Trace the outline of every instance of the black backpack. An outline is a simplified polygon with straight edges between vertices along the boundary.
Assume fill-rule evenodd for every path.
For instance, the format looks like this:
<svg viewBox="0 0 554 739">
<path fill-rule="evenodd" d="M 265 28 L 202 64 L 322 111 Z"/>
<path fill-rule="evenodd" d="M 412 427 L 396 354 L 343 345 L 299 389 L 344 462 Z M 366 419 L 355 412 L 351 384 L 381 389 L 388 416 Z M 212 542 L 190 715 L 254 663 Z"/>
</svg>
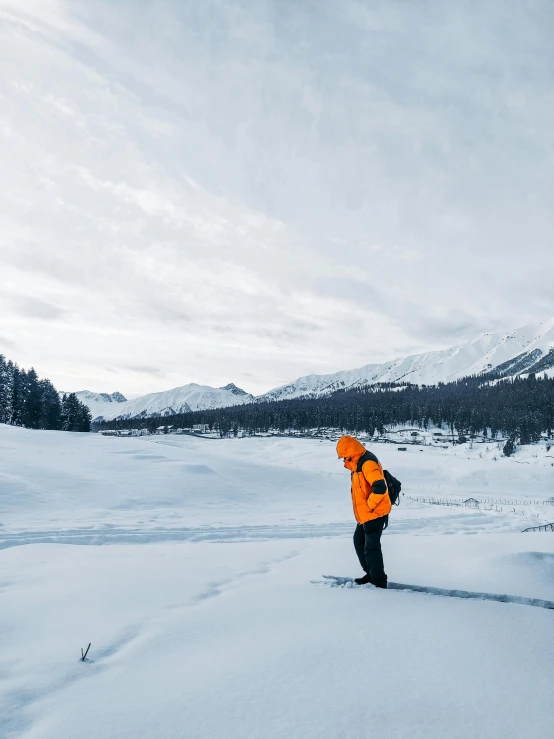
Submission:
<svg viewBox="0 0 554 739">
<path fill-rule="evenodd" d="M 392 505 L 399 505 L 400 503 L 401 482 L 396 478 L 387 470 L 383 470 L 385 481 L 387 485 L 390 500 Z M 357 472 L 361 472 L 364 463 L 369 460 L 378 462 L 377 457 L 367 450 L 362 456 L 358 462 L 357 468 Z"/>
<path fill-rule="evenodd" d="M 388 470 L 384 470 L 384 474 L 385 480 L 387 484 L 389 495 L 390 500 L 392 505 L 400 505 L 400 494 L 402 485 L 400 481 L 391 474 Z"/>
</svg>

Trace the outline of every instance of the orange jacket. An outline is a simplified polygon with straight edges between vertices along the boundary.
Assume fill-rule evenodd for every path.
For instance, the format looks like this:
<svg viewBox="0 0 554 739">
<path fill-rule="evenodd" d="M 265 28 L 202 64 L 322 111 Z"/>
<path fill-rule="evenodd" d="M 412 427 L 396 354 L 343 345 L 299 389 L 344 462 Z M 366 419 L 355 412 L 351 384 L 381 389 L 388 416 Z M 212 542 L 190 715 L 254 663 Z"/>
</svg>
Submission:
<svg viewBox="0 0 554 739">
<path fill-rule="evenodd" d="M 355 518 L 359 524 L 385 516 L 391 511 L 391 504 L 382 467 L 377 458 L 366 450 L 360 442 L 351 436 L 343 436 L 337 443 L 337 457 L 345 459 L 344 466 L 351 471 L 352 484 L 351 488 L 352 500 Z M 363 455 L 367 455 L 367 459 L 363 464 L 360 472 L 358 470 L 358 463 Z"/>
</svg>

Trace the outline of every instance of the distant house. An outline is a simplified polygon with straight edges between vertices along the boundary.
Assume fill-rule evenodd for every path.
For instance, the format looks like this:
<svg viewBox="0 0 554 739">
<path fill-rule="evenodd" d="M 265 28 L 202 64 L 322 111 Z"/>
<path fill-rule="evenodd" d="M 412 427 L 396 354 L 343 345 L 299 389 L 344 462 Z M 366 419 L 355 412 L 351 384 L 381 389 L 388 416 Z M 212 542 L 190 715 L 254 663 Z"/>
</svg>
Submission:
<svg viewBox="0 0 554 739">
<path fill-rule="evenodd" d="M 465 507 L 472 508 L 479 508 L 479 501 L 474 498 L 470 498 L 466 500 L 461 504 Z"/>
<path fill-rule="evenodd" d="M 207 424 L 197 424 L 192 426 L 192 433 L 207 433 L 209 430 L 209 425 Z"/>
<path fill-rule="evenodd" d="M 544 504 L 549 505 L 554 505 L 554 497 L 552 497 L 550 498 L 545 500 L 544 503 Z"/>
<path fill-rule="evenodd" d="M 171 433 L 174 426 L 172 425 L 163 425 L 158 427 L 157 426 L 155 433 L 159 435 L 160 434 L 162 434 Z"/>
</svg>

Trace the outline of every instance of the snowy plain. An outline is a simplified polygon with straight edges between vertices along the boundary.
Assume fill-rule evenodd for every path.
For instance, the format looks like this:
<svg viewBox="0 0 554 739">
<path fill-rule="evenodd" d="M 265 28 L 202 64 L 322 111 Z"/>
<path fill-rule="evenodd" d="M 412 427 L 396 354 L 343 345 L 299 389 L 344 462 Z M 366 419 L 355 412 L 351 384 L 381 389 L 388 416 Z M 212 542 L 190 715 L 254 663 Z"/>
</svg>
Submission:
<svg viewBox="0 0 554 739">
<path fill-rule="evenodd" d="M 348 476 L 329 441 L 284 438 L 208 439 L 183 436 L 120 438 L 0 427 L 0 736 L 36 739 L 190 737 L 519 737 L 551 735 L 554 628 L 554 610 L 513 603 L 445 597 L 418 592 L 329 587 L 322 575 L 358 576 L 359 568 L 351 542 L 353 527 Z M 382 540 L 389 580 L 416 585 L 554 601 L 554 533 L 520 533 L 524 528 L 554 520 L 554 507 L 543 504 L 554 492 L 554 466 L 545 451 L 527 447 L 510 459 L 475 450 L 410 447 L 400 455 L 394 445 L 378 445 L 372 449 L 403 483 L 404 496 Z M 426 504 L 412 499 L 426 496 L 512 500 L 514 505 L 480 506 L 479 510 Z M 90 641 L 92 645 L 86 662 L 78 658 Z"/>
</svg>

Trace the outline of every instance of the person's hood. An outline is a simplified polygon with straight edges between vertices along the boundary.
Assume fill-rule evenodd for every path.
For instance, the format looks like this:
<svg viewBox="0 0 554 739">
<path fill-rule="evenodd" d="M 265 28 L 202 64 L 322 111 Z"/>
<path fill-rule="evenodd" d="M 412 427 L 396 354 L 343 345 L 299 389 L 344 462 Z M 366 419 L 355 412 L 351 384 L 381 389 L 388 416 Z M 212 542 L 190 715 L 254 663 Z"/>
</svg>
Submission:
<svg viewBox="0 0 554 739">
<path fill-rule="evenodd" d="M 357 463 L 360 458 L 366 451 L 365 447 L 356 439 L 354 437 L 346 435 L 340 438 L 336 446 L 338 458 L 344 458 L 351 457 L 352 461 Z"/>
</svg>

